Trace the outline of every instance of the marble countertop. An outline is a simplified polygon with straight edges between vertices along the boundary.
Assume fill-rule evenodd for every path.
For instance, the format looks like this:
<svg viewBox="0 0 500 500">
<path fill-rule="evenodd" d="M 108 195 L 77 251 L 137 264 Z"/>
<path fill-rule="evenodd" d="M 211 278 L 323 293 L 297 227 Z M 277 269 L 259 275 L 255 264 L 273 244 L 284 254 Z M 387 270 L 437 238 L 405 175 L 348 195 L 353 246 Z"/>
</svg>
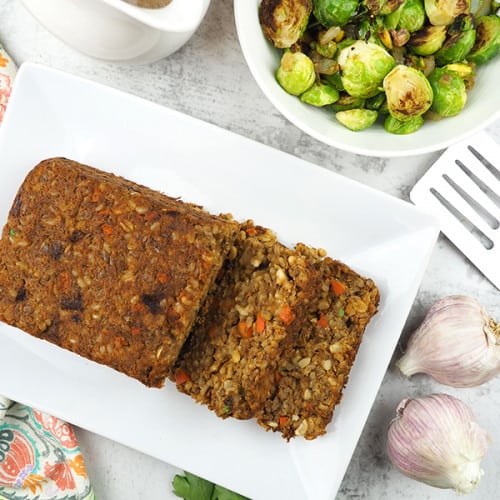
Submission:
<svg viewBox="0 0 500 500">
<path fill-rule="evenodd" d="M 407 201 L 412 187 L 437 158 L 439 153 L 396 159 L 369 158 L 348 153 L 326 146 L 298 130 L 276 110 L 258 88 L 245 63 L 236 34 L 231 0 L 213 0 L 200 28 L 185 46 L 169 57 L 148 65 L 133 65 L 102 62 L 78 53 L 53 36 L 33 18 L 19 0 L 0 0 L 0 40 L 18 64 L 28 60 L 48 65 L 125 91 L 206 121 L 299 157 Z M 481 484 L 468 498 L 473 499 L 497 498 L 497 464 L 500 460 L 500 430 L 497 422 L 500 397 L 500 378 L 478 388 L 466 390 L 450 390 L 422 376 L 407 380 L 398 375 L 391 362 L 336 499 L 450 499 L 456 496 L 452 491 L 435 489 L 406 478 L 391 466 L 385 452 L 386 428 L 400 399 L 441 391 L 456 395 L 473 407 L 478 420 L 490 433 L 493 442 L 483 463 L 485 474 Z M 176 468 L 78 428 L 77 432 L 97 498 L 104 500 L 174 499 L 170 484 Z M 452 294 L 466 294 L 476 297 L 496 319 L 500 319 L 500 292 L 442 235 L 437 243 L 394 356 L 398 356 L 412 330 L 417 326 L 432 303 L 439 298 Z M 500 121 L 487 129 L 500 142 Z"/>
</svg>

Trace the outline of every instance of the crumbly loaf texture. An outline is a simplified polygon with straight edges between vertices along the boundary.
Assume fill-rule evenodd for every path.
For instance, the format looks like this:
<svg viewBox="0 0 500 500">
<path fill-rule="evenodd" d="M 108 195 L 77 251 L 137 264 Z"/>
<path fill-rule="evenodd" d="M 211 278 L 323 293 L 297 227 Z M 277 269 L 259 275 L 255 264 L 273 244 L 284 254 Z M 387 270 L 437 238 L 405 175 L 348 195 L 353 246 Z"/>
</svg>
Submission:
<svg viewBox="0 0 500 500">
<path fill-rule="evenodd" d="M 0 242 L 0 319 L 29 333 L 136 378 L 148 386 L 161 388 L 191 328 L 197 313 L 220 269 L 240 226 L 225 216 L 212 216 L 198 207 L 167 196 L 119 177 L 64 158 L 55 158 L 41 162 L 28 174 L 13 203 Z"/>
<path fill-rule="evenodd" d="M 300 244 L 297 249 L 316 263 L 322 274 L 322 284 L 318 291 L 317 299 L 309 313 L 309 318 L 296 338 L 296 342 L 289 343 L 282 355 L 274 394 L 266 401 L 264 411 L 258 421 L 266 429 L 281 432 L 284 438 L 289 439 L 296 436 L 302 436 L 307 439 L 313 439 L 326 432 L 326 428 L 332 419 L 335 407 L 339 403 L 366 326 L 377 310 L 379 299 L 379 292 L 372 280 L 364 278 L 342 263 L 329 258 L 319 259 L 316 251 Z"/>
<path fill-rule="evenodd" d="M 221 417 L 250 418 L 259 415 L 274 389 L 278 363 L 287 339 L 296 335 L 305 320 L 305 313 L 320 284 L 318 271 L 303 256 L 279 243 L 271 231 L 248 222 L 242 226 L 233 251 L 227 259 L 219 280 L 213 288 L 174 369 L 172 377 L 180 391 L 192 396 L 196 401 L 206 404 Z"/>
</svg>

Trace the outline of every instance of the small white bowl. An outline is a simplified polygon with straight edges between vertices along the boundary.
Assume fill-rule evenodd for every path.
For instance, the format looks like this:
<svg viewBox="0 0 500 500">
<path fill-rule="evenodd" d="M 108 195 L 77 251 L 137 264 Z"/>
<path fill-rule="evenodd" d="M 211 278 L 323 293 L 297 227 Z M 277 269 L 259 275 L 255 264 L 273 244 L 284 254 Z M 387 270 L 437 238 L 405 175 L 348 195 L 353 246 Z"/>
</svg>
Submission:
<svg viewBox="0 0 500 500">
<path fill-rule="evenodd" d="M 186 43 L 202 22 L 211 0 L 173 0 L 166 7 L 158 9 L 147 9 L 138 7 L 121 0 L 21 0 L 25 6 L 37 20 L 56 36 L 79 51 L 93 57 L 109 61 L 147 63 L 155 61 L 170 55 Z"/>
<path fill-rule="evenodd" d="M 275 78 L 280 59 L 280 52 L 265 39 L 258 20 L 258 5 L 261 0 L 234 0 L 236 26 L 241 47 L 250 70 L 261 89 L 276 108 L 291 122 L 299 128 L 316 139 L 336 148 L 363 155 L 385 157 L 397 157 L 423 154 L 443 149 L 462 140 L 490 124 L 500 116 L 500 93 L 498 86 L 500 71 L 500 55 L 477 69 L 476 86 L 469 92 L 467 104 L 459 115 L 434 122 L 427 122 L 417 132 L 407 135 L 394 135 L 387 132 L 378 124 L 359 132 L 350 131 L 337 122 L 333 112 L 324 108 L 320 109 L 303 103 L 297 98 L 288 94 L 280 87 Z"/>
</svg>

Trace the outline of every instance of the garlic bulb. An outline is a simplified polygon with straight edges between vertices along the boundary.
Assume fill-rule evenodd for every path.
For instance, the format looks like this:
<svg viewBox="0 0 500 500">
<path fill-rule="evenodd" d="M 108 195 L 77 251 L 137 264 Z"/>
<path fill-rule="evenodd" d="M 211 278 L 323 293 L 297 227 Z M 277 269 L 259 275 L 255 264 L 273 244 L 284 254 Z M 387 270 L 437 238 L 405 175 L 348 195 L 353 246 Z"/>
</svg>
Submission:
<svg viewBox="0 0 500 500">
<path fill-rule="evenodd" d="M 476 299 L 466 296 L 450 296 L 439 300 L 433 305 L 420 325 L 410 338 L 406 352 L 396 364 L 404 375 L 409 376 L 418 373 L 426 373 L 442 384 L 455 387 L 473 387 L 488 381 L 500 373 L 500 325 L 491 318 L 483 307 Z"/>
<path fill-rule="evenodd" d="M 387 448 L 391 462 L 405 475 L 435 487 L 453 489 L 459 493 L 469 493 L 478 484 L 484 472 L 480 467 L 480 462 L 488 449 L 488 437 L 486 432 L 478 425 L 470 408 L 463 402 L 447 394 L 434 394 L 422 398 L 402 400 L 397 409 L 397 416 L 389 425 Z"/>
</svg>

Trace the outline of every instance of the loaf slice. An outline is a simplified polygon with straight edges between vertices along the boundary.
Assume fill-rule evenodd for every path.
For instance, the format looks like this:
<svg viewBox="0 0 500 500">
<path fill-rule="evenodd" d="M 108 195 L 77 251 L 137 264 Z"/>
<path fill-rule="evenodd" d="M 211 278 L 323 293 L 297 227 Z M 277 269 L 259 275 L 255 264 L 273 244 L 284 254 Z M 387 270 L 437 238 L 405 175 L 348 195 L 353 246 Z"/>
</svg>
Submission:
<svg viewBox="0 0 500 500">
<path fill-rule="evenodd" d="M 197 206 L 188 204 L 122 178 L 64 158 L 44 160 L 29 173 L 19 190 L 11 208 L 0 242 L 0 320 L 90 359 L 111 367 L 137 379 L 147 386 L 161 387 L 177 356 L 238 232 L 239 225 L 227 217 L 211 215 Z"/>
<path fill-rule="evenodd" d="M 227 260 L 218 281 L 212 290 L 173 371 L 172 377 L 180 391 L 206 405 L 222 418 L 231 417 L 246 419 L 259 415 L 275 387 L 278 364 L 285 345 L 301 329 L 309 303 L 314 297 L 320 284 L 318 271 L 308 263 L 305 257 L 278 242 L 273 232 L 248 221 L 242 226 L 233 251 Z"/>
<path fill-rule="evenodd" d="M 298 245 L 299 251 L 308 256 L 310 262 L 314 262 L 322 274 L 322 283 L 318 290 L 318 296 L 309 312 L 309 319 L 303 326 L 295 342 L 289 343 L 282 354 L 274 394 L 266 401 L 263 413 L 258 420 L 265 429 L 280 432 L 287 440 L 296 436 L 302 436 L 307 439 L 313 439 L 325 433 L 327 426 L 332 419 L 335 407 L 339 402 L 365 330 L 366 326 L 377 310 L 379 301 L 379 291 L 371 279 L 364 278 L 342 263 L 328 257 L 321 259 L 316 250 L 309 248 L 304 245 Z"/>
</svg>

